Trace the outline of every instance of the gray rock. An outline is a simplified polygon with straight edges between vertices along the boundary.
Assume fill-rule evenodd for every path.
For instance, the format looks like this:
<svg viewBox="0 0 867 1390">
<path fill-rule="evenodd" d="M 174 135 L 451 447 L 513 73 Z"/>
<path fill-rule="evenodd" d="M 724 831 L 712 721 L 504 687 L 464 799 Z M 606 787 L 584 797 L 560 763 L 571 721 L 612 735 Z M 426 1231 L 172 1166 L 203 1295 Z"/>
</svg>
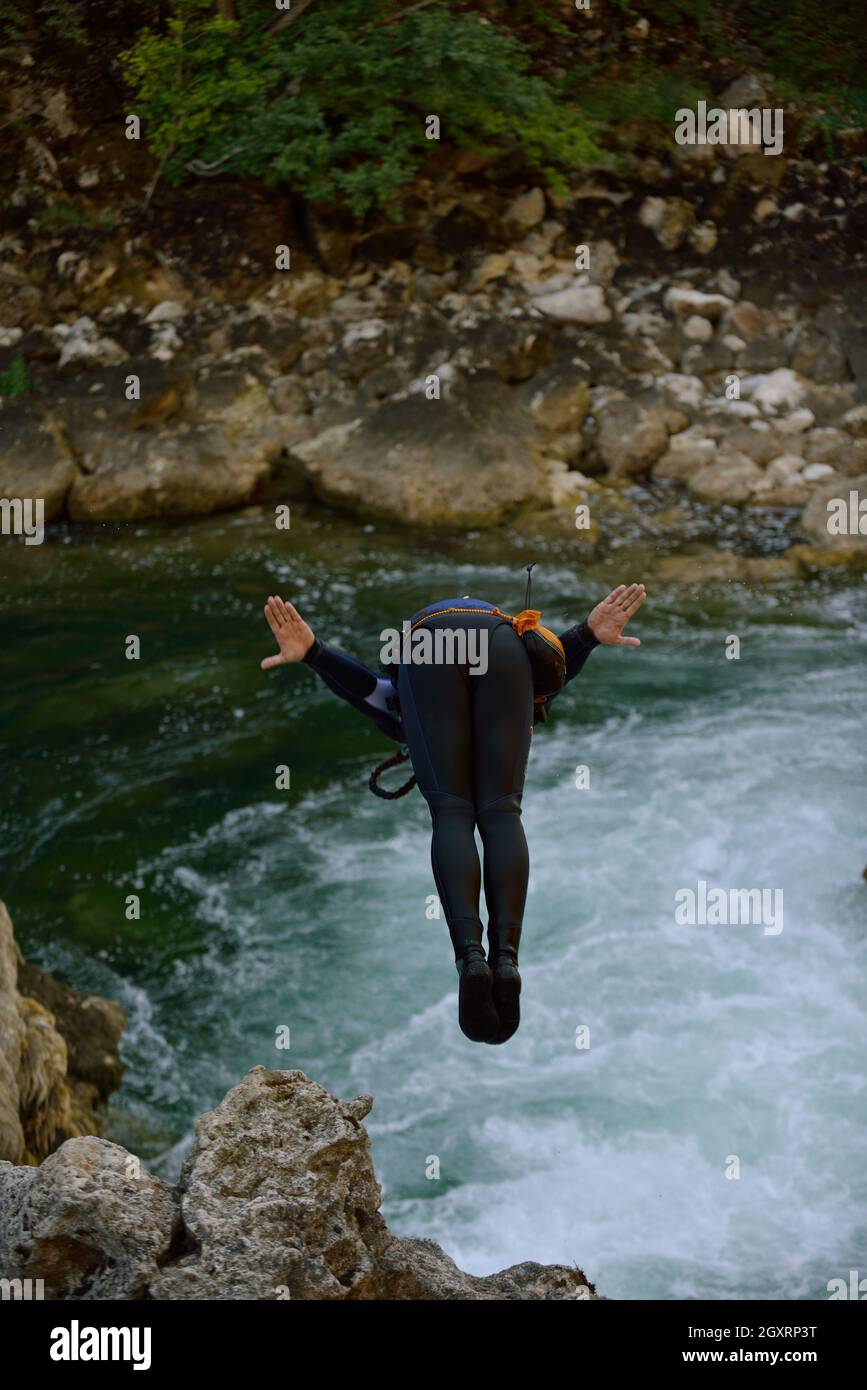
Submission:
<svg viewBox="0 0 867 1390">
<path fill-rule="evenodd" d="M 690 476 L 688 482 L 689 491 L 699 499 L 737 505 L 746 502 L 752 495 L 763 476 L 762 470 L 746 454 L 722 455 L 713 463 Z"/>
<path fill-rule="evenodd" d="M 104 1132 L 104 1115 L 96 1107 L 119 1082 L 122 1070 L 117 1045 L 126 1020 L 120 1006 L 98 996 L 81 996 L 51 976 L 22 960 L 7 909 L 0 901 L 0 1158 L 15 1163 L 37 1164 L 72 1136 Z"/>
<path fill-rule="evenodd" d="M 651 231 L 664 249 L 672 251 L 680 247 L 695 225 L 696 220 L 693 206 L 684 199 L 677 197 L 666 198 L 651 196 L 644 200 L 639 210 L 638 217 L 641 225 Z"/>
<path fill-rule="evenodd" d="M 308 412 L 309 402 L 305 388 L 300 378 L 294 375 L 289 374 L 276 377 L 268 384 L 268 395 L 274 407 L 279 414 L 302 415 Z"/>
<path fill-rule="evenodd" d="M 838 476 L 816 489 L 803 512 L 801 522 L 804 531 L 825 547 L 856 549 L 867 549 L 867 472 L 863 474 L 845 479 Z"/>
<path fill-rule="evenodd" d="M 731 423 L 721 420 L 708 424 L 707 432 L 715 437 L 722 446 L 722 452 L 744 454 L 763 467 L 783 452 L 793 453 L 798 451 L 799 440 L 784 440 L 763 422 Z M 764 424 L 764 428 L 756 428 L 757 424 Z"/>
<path fill-rule="evenodd" d="M 724 319 L 724 327 L 748 343 L 759 338 L 766 334 L 770 315 L 749 300 L 741 300 L 728 311 Z"/>
<path fill-rule="evenodd" d="M 854 407 L 843 416 L 842 423 L 848 432 L 856 438 L 867 438 L 867 405 L 859 405 Z"/>
<path fill-rule="evenodd" d="M 810 429 L 806 437 L 806 457 L 811 462 L 833 462 L 838 453 L 842 453 L 850 447 L 852 442 L 851 438 L 845 431 L 832 427 Z"/>
<path fill-rule="evenodd" d="M 605 239 L 601 239 L 593 242 L 590 248 L 590 263 L 587 272 L 592 283 L 596 283 L 608 286 L 612 281 L 620 263 L 620 258 L 613 242 Z"/>
<path fill-rule="evenodd" d="M 867 470 L 867 438 L 849 440 L 846 446 L 837 451 L 833 458 L 829 458 L 825 461 L 832 463 L 837 473 L 849 477 L 856 477 Z"/>
<path fill-rule="evenodd" d="M 818 481 L 831 475 L 836 475 L 836 470 L 830 465 L 826 463 L 810 463 L 803 470 L 802 475 L 805 482 L 810 483 Z"/>
<path fill-rule="evenodd" d="M 355 382 L 385 363 L 394 350 L 389 326 L 383 319 L 370 318 L 349 324 L 343 332 L 339 351 L 335 360 L 337 371 Z"/>
<path fill-rule="evenodd" d="M 24 1137 L 21 1123 L 20 1066 L 25 1030 L 17 987 L 17 971 L 20 955 L 13 933 L 11 920 L 5 906 L 0 902 L 0 1159 L 19 1162 L 24 1152 Z"/>
<path fill-rule="evenodd" d="M 707 343 L 713 337 L 713 327 L 707 318 L 696 315 L 691 315 L 684 321 L 683 331 L 686 338 L 697 343 Z"/>
<path fill-rule="evenodd" d="M 416 390 L 402 399 L 389 400 L 367 414 L 327 430 L 292 449 L 307 478 L 321 500 L 368 517 L 430 526 L 493 525 L 534 500 L 541 480 L 533 423 L 511 389 L 492 375 L 480 373 L 466 380 L 459 378 L 450 387 L 445 373 L 441 399 L 427 399 L 420 379 Z"/>
<path fill-rule="evenodd" d="M 80 993 L 30 962 L 21 962 L 18 972 L 18 988 L 20 993 L 36 1000 L 51 1013 L 58 1031 L 67 1043 L 67 1074 L 94 1087 L 102 1102 L 121 1084 L 123 1070 L 118 1049 L 128 1020 L 123 1009 L 116 1002 L 96 995 Z"/>
<path fill-rule="evenodd" d="M 698 255 L 704 256 L 708 255 L 716 248 L 719 237 L 719 232 L 715 223 L 711 221 L 705 221 L 693 227 L 688 234 L 689 244 Z M 697 149 L 702 147 L 691 147 Z"/>
<path fill-rule="evenodd" d="M 81 316 L 70 325 L 59 323 L 50 330 L 60 353 L 58 366 L 63 367 L 72 364 L 93 364 L 106 366 L 125 361 L 127 354 L 120 344 L 102 335 L 93 320 L 86 316 Z"/>
<path fill-rule="evenodd" d="M 545 214 L 545 198 L 542 188 L 536 187 L 517 196 L 510 204 L 503 215 L 503 220 L 507 233 L 512 237 L 522 237 L 543 221 Z"/>
<path fill-rule="evenodd" d="M 522 390 L 522 397 L 534 421 L 544 430 L 554 435 L 579 430 L 587 417 L 590 401 L 589 385 L 576 371 L 575 367 L 568 361 L 561 361 L 554 364 L 544 372 L 532 378 Z"/>
<path fill-rule="evenodd" d="M 697 426 L 672 437 L 665 453 L 657 460 L 652 469 L 652 476 L 656 479 L 683 481 L 711 464 L 717 454 L 717 444 L 713 439 L 704 435 L 701 427 Z"/>
<path fill-rule="evenodd" d="M 310 416 L 277 413 L 264 387 L 255 378 L 240 376 L 237 371 L 212 373 L 198 382 L 187 396 L 181 382 L 129 416 L 129 406 L 117 399 L 107 400 L 98 417 L 90 410 L 69 410 L 70 430 L 85 472 L 77 477 L 68 496 L 68 514 L 75 520 L 135 520 L 155 517 L 204 515 L 245 505 L 265 489 L 283 449 L 310 435 L 314 425 Z M 164 399 L 173 409 L 164 422 L 157 408 Z M 118 429 L 135 431 L 118 449 Z"/>
<path fill-rule="evenodd" d="M 742 380 L 741 387 L 743 394 L 766 413 L 774 415 L 781 411 L 791 412 L 798 408 L 803 401 L 807 383 L 789 368 L 782 367 L 765 374 L 749 376 Z"/>
<path fill-rule="evenodd" d="M 249 502 L 270 477 L 271 471 L 262 444 L 232 447 L 222 430 L 205 425 L 180 432 L 160 431 L 154 437 L 137 434 L 123 451 L 88 475 L 78 475 L 68 496 L 69 517 L 79 521 L 134 520 L 158 517 L 203 515 L 239 507 Z M 270 449 L 275 453 L 280 449 L 275 438 Z"/>
<path fill-rule="evenodd" d="M 183 304 L 176 300 L 165 300 L 153 307 L 145 317 L 144 322 L 150 325 L 165 323 L 176 323 L 182 321 L 186 316 L 187 310 Z"/>
<path fill-rule="evenodd" d="M 48 410 L 42 415 L 29 405 L 4 410 L 2 432 L 0 436 L 0 496 L 11 499 L 42 499 L 44 503 L 44 520 L 47 525 L 63 518 L 68 494 L 79 473 L 68 439 L 60 422 Z"/>
<path fill-rule="evenodd" d="M 498 1273 L 483 1277 L 466 1275 L 437 1244 L 431 1240 L 405 1238 L 393 1242 L 382 1256 L 381 1265 L 387 1280 L 384 1297 L 395 1300 L 419 1299 L 441 1301 L 468 1300 L 573 1301 L 595 1300 L 598 1296 L 579 1270 L 528 1262 L 510 1267 Z"/>
<path fill-rule="evenodd" d="M 119 1146 L 95 1137 L 71 1138 L 37 1168 L 16 1168 L 7 1163 L 0 1164 L 0 1269 L 4 1278 L 44 1279 L 46 1298 L 96 1300 L 141 1299 L 169 1249 L 177 1219 L 177 1201 L 171 1188 L 142 1169 L 138 1160 Z"/>
<path fill-rule="evenodd" d="M 764 105 L 768 100 L 767 90 L 759 78 L 752 74 L 746 74 L 733 80 L 716 100 L 715 104 L 721 108 L 726 109 L 732 108 L 737 109 Z"/>
<path fill-rule="evenodd" d="M 342 1103 L 298 1071 L 268 1071 L 258 1066 L 196 1125 L 196 1142 L 182 1169 L 180 1188 L 184 1229 L 195 1250 L 155 1278 L 150 1295 L 160 1299 L 278 1299 L 283 1288 L 292 1299 L 337 1299 L 379 1295 L 378 1258 L 391 1240 L 379 1211 L 380 1194 L 373 1170 L 367 1133 L 360 1123 L 373 1104 L 369 1096 Z"/>
<path fill-rule="evenodd" d="M 698 410 L 705 396 L 705 385 L 699 376 L 669 372 L 665 372 L 657 380 L 656 385 L 664 394 L 665 398 L 677 408 L 687 410 Z"/>
<path fill-rule="evenodd" d="M 508 382 L 522 382 L 527 380 L 550 362 L 552 354 L 551 328 L 528 316 L 503 318 L 487 316 L 464 332 L 460 352 L 475 371 L 493 370 L 501 380 Z M 416 371 L 422 369 L 427 361 L 442 361 L 444 356 L 432 357 L 416 358 Z"/>
<path fill-rule="evenodd" d="M 657 577 L 666 582 L 704 585 L 715 582 L 765 583 L 769 580 L 788 579 L 799 573 L 797 558 L 788 554 L 770 557 L 748 557 L 728 551 L 710 551 L 694 555 L 674 555 L 661 558 L 655 568 Z"/>
<path fill-rule="evenodd" d="M 806 386 L 801 402 L 813 412 L 818 426 L 837 426 L 842 416 L 851 409 L 854 403 L 855 387 L 851 381 L 827 384 L 810 381 Z"/>
<path fill-rule="evenodd" d="M 718 322 L 726 312 L 734 307 L 730 299 L 720 294 L 707 294 L 694 289 L 672 288 L 666 293 L 664 304 L 678 319 L 687 320 L 697 316 L 708 320 L 712 323 Z"/>
<path fill-rule="evenodd" d="M 141 1170 L 137 1160 L 117 1145 L 91 1138 L 71 1140 L 37 1169 L 0 1163 L 0 1271 L 5 1278 L 44 1278 L 46 1298 L 71 1299 L 207 1301 L 270 1300 L 595 1300 L 596 1291 L 579 1269 L 524 1263 L 486 1277 L 465 1275 L 434 1241 L 393 1237 L 380 1213 L 381 1192 L 374 1173 L 368 1136 L 362 1122 L 373 1104 L 368 1095 L 341 1102 L 299 1071 L 275 1071 L 254 1067 L 214 1110 L 201 1117 L 176 1190 Z"/>
<path fill-rule="evenodd" d="M 771 461 L 762 477 L 755 486 L 752 496 L 749 500 L 751 505 L 771 507 L 803 507 L 810 497 L 807 474 L 802 472 L 803 460 L 798 454 L 780 454 Z"/>
<path fill-rule="evenodd" d="M 557 321 L 580 324 L 595 324 L 606 323 L 612 319 L 612 313 L 605 301 L 604 291 L 601 285 L 577 285 L 562 289 L 553 293 L 536 297 L 531 301 L 534 306 L 548 317 Z"/>
<path fill-rule="evenodd" d="M 781 338 L 761 336 L 747 343 L 739 363 L 743 370 L 752 374 L 770 372 L 787 366 L 789 355 L 785 341 Z"/>
<path fill-rule="evenodd" d="M 788 335 L 791 355 L 790 364 L 794 370 L 820 384 L 834 382 L 848 377 L 848 365 L 842 345 L 836 337 L 830 337 L 811 324 L 800 324 Z"/>
<path fill-rule="evenodd" d="M 815 417 L 809 409 L 802 407 L 775 423 L 775 428 L 778 433 L 785 436 L 797 436 L 812 428 L 815 422 Z"/>
<path fill-rule="evenodd" d="M 597 447 L 600 458 L 612 476 L 621 477 L 639 477 L 647 474 L 667 449 L 672 413 L 669 408 L 661 405 L 645 405 L 637 401 L 615 397 L 597 410 Z M 688 418 L 680 416 L 680 429 L 688 425 Z"/>
<path fill-rule="evenodd" d="M 803 507 L 809 497 L 810 490 L 808 485 L 799 479 L 795 479 L 768 486 L 760 484 L 746 502 L 750 507 L 758 507 L 794 510 Z"/>
<path fill-rule="evenodd" d="M 803 460 L 799 455 L 789 454 L 782 454 L 775 457 L 768 465 L 766 472 L 766 479 L 774 483 L 788 483 L 802 475 Z"/>
<path fill-rule="evenodd" d="M 722 384 L 721 377 L 727 374 L 734 367 L 734 353 L 718 335 L 704 344 L 692 343 L 686 345 L 680 355 L 679 365 L 682 373 L 698 375 L 716 389 L 720 389 Z"/>
</svg>

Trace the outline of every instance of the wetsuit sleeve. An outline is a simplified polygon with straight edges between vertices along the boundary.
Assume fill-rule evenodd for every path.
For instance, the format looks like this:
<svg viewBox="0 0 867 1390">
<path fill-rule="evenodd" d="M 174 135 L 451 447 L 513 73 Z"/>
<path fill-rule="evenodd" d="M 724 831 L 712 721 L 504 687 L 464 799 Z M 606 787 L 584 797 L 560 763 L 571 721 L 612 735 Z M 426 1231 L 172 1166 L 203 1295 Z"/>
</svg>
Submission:
<svg viewBox="0 0 867 1390">
<path fill-rule="evenodd" d="M 592 650 L 600 644 L 585 621 L 571 627 L 565 632 L 559 635 L 566 657 L 566 684 L 579 674 Z"/>
<path fill-rule="evenodd" d="M 564 686 L 578 675 L 592 650 L 600 644 L 593 634 L 586 622 L 574 625 L 559 636 L 566 657 L 566 677 Z M 549 708 L 559 691 L 546 700 L 534 705 L 534 724 L 547 721 Z"/>
<path fill-rule="evenodd" d="M 388 737 L 402 745 L 406 741 L 396 692 L 390 679 L 380 676 L 336 648 L 316 639 L 302 660 L 320 677 L 328 688 L 371 720 Z"/>
</svg>

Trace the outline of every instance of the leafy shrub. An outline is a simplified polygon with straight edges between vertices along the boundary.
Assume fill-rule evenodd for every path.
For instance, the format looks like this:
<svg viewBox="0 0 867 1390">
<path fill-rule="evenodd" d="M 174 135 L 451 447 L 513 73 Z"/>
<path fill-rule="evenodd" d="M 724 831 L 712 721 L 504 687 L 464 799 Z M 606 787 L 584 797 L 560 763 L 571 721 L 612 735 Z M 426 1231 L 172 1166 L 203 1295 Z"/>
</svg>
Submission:
<svg viewBox="0 0 867 1390">
<path fill-rule="evenodd" d="M 531 54 L 515 38 L 473 13 L 456 13 L 447 2 L 406 14 L 387 0 L 332 0 L 318 8 L 315 0 L 294 22 L 263 24 L 262 7 L 251 0 L 239 0 L 237 22 L 216 15 L 209 0 L 177 0 L 164 29 L 145 29 L 123 59 L 148 140 L 170 181 L 178 183 L 192 173 L 262 177 L 268 183 L 286 183 L 310 200 L 340 200 L 358 215 L 378 205 L 399 217 L 399 194 L 433 148 L 425 133 L 426 116 L 440 116 L 442 139 L 476 149 L 516 147 L 556 185 L 563 186 L 562 170 L 601 159 L 586 116 L 560 101 L 550 85 L 530 72 Z"/>
</svg>

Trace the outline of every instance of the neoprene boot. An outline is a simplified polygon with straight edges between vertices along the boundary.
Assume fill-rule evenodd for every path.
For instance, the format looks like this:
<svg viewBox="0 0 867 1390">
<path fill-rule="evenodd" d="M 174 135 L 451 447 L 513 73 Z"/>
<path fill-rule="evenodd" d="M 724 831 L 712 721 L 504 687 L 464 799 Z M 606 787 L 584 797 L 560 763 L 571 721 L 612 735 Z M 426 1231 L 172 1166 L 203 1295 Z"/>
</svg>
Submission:
<svg viewBox="0 0 867 1390">
<path fill-rule="evenodd" d="M 482 1042 L 492 1041 L 501 1024 L 492 996 L 493 977 L 482 946 L 482 923 L 462 922 L 449 928 L 455 955 L 456 967 L 459 973 L 459 1027 L 471 1041 Z"/>
<path fill-rule="evenodd" d="M 517 1031 L 520 1021 L 520 1003 L 521 977 L 517 968 L 521 929 L 517 926 L 496 928 L 488 927 L 488 961 L 493 977 L 492 994 L 494 1006 L 498 1015 L 499 1025 L 494 1035 L 487 1040 L 496 1044 L 506 1042 Z"/>
</svg>

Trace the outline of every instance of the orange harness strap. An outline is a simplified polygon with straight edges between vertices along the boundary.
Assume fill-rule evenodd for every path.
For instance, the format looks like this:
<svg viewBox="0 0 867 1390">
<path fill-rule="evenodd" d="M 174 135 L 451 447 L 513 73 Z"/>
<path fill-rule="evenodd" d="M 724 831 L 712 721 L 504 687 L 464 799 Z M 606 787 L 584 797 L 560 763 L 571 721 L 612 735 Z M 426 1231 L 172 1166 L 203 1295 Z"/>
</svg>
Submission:
<svg viewBox="0 0 867 1390">
<path fill-rule="evenodd" d="M 526 609 L 514 617 L 497 608 L 489 609 L 467 608 L 447 608 L 429 613 L 411 625 L 410 632 L 430 619 L 450 613 L 477 613 L 500 617 L 508 621 L 521 637 L 525 632 L 539 629 L 546 639 L 550 641 L 565 659 L 565 652 L 558 637 L 540 624 L 541 610 Z"/>
<path fill-rule="evenodd" d="M 476 613 L 507 618 L 509 617 L 498 609 L 458 608 L 447 608 L 429 613 L 414 623 L 410 628 L 411 633 L 414 629 L 430 619 L 450 613 Z"/>
</svg>

